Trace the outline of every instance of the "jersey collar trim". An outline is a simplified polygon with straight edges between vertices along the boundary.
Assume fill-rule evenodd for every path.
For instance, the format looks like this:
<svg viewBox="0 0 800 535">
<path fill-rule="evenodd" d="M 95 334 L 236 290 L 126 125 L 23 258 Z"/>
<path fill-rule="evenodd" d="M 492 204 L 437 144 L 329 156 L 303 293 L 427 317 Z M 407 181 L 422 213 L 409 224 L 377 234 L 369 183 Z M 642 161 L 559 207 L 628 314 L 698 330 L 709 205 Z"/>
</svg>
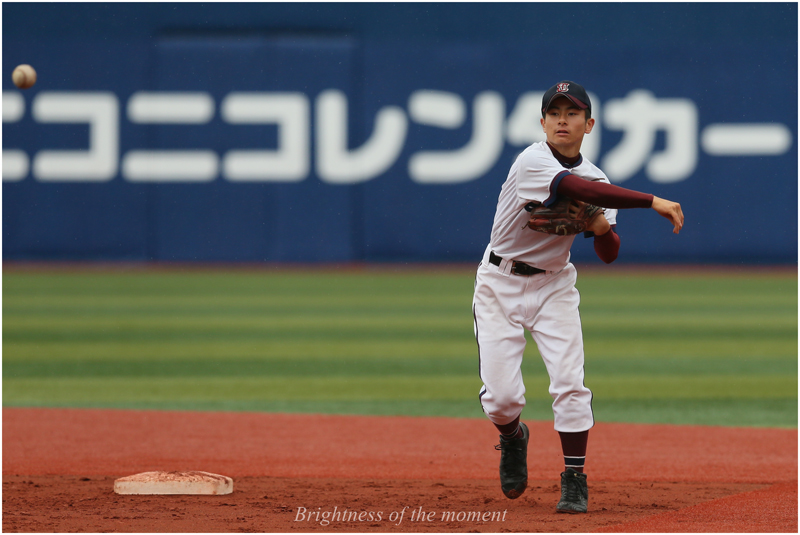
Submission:
<svg viewBox="0 0 800 535">
<path fill-rule="evenodd" d="M 570 158 L 563 155 L 559 152 L 548 142 L 546 144 L 551 151 L 553 155 L 560 164 L 564 167 L 570 169 L 578 166 L 582 163 L 583 159 L 582 155 L 579 153 L 577 157 Z"/>
</svg>

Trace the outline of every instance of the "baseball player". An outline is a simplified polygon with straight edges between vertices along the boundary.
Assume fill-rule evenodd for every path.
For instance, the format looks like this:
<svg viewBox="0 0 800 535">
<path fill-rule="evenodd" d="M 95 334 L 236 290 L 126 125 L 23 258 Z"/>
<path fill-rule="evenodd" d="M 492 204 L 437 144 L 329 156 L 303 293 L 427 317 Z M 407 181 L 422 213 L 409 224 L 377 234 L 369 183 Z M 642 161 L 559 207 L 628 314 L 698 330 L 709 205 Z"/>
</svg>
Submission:
<svg viewBox="0 0 800 535">
<path fill-rule="evenodd" d="M 586 224 L 587 237 L 593 237 L 596 254 L 607 264 L 617 259 L 620 243 L 615 227 L 618 209 L 651 208 L 672 222 L 676 235 L 683 226 L 684 218 L 679 204 L 647 194 L 611 185 L 603 172 L 580 154 L 583 137 L 592 131 L 596 121 L 591 116 L 591 102 L 584 88 L 573 81 L 561 81 L 543 95 L 541 122 L 547 141 L 532 144 L 517 157 L 500 192 L 490 240 L 477 272 L 473 299 L 474 327 L 479 355 L 479 371 L 483 384 L 479 397 L 484 412 L 500 432 L 500 477 L 503 494 L 512 499 L 519 497 L 527 487 L 527 460 L 528 428 L 519 418 L 526 401 L 521 366 L 525 344 L 524 331 L 529 331 L 537 345 L 550 377 L 549 392 L 553 399 L 554 427 L 560 436 L 565 468 L 561 476 L 561 498 L 556 507 L 558 512 L 585 513 L 588 507 L 588 491 L 584 469 L 589 429 L 593 426 L 592 393 L 584 384 L 584 355 L 575 267 L 570 262 L 570 251 L 575 235 L 550 234 L 533 227 L 530 211 L 539 206 L 550 207 L 563 197 L 572 198 L 578 208 L 585 203 L 604 208 Z"/>
</svg>

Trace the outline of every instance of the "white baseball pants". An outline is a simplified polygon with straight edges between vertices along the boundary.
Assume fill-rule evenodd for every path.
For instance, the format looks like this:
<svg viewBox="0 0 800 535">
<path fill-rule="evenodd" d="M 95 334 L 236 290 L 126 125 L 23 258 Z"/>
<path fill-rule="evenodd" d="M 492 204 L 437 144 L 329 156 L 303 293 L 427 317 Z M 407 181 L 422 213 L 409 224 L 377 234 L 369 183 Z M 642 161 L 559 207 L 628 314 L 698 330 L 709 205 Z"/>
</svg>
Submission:
<svg viewBox="0 0 800 535">
<path fill-rule="evenodd" d="M 484 383 L 480 393 L 480 401 L 484 411 L 492 422 L 500 425 L 510 423 L 520 415 L 525 404 L 525 389 L 521 369 L 526 342 L 523 331 L 528 330 L 536 343 L 550 378 L 549 392 L 553 399 L 554 429 L 560 432 L 579 432 L 588 430 L 593 426 L 592 393 L 584 384 L 584 356 L 581 323 L 578 309 L 580 297 L 575 285 L 577 274 L 575 267 L 570 263 L 562 271 L 526 276 L 510 274 L 511 262 L 503 262 L 500 267 L 488 263 L 488 252 L 477 272 L 473 303 L 475 336 L 478 344 L 480 377 Z"/>
</svg>

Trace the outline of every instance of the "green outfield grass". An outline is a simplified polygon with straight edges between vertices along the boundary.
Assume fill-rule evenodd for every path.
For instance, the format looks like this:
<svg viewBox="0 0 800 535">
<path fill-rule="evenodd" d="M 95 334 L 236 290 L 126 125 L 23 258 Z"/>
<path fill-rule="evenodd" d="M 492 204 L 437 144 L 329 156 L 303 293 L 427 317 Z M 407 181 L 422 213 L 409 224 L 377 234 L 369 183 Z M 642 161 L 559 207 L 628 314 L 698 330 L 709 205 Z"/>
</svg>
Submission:
<svg viewBox="0 0 800 535">
<path fill-rule="evenodd" d="M 483 417 L 478 401 L 477 350 L 473 334 L 471 303 L 474 274 L 469 270 L 409 272 L 367 270 L 356 272 L 210 271 L 85 270 L 24 272 L 6 269 L 3 275 L 3 406 L 90 407 L 428 415 Z M 610 269 L 581 271 L 578 284 L 586 349 L 586 383 L 593 391 L 597 421 L 797 427 L 797 278 L 795 274 L 641 273 Z M 524 418 L 552 420 L 546 373 L 533 343 L 529 343 L 523 370 L 528 391 Z"/>
</svg>

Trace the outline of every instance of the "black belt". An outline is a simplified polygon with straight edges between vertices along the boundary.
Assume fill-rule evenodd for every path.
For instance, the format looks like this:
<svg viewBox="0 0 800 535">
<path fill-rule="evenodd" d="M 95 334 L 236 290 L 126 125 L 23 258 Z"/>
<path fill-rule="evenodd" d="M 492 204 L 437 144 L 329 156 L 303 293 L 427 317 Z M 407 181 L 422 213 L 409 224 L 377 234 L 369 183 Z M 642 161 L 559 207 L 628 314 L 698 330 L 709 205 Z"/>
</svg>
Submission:
<svg viewBox="0 0 800 535">
<path fill-rule="evenodd" d="M 539 269 L 524 263 L 516 261 L 512 261 L 512 266 L 511 273 L 518 275 L 528 276 L 547 272 L 545 270 Z M 503 259 L 491 251 L 489 259 L 490 263 L 499 267 Z"/>
</svg>

